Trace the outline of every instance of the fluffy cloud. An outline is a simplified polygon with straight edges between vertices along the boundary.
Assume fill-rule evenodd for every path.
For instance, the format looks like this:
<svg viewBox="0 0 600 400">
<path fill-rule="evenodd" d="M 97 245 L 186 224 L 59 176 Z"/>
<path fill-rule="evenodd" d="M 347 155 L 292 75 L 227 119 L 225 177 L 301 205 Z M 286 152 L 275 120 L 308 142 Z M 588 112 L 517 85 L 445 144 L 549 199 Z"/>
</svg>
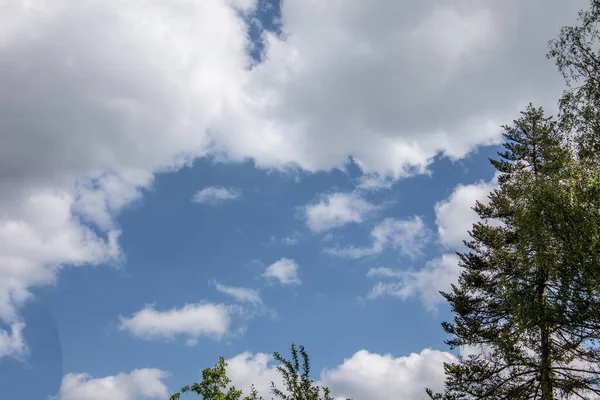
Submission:
<svg viewBox="0 0 600 400">
<path fill-rule="evenodd" d="M 397 251 L 401 254 L 410 258 L 414 258 L 420 255 L 424 246 L 427 242 L 429 238 L 429 232 L 420 217 L 416 216 L 412 218 L 404 220 L 399 220 L 391 218 L 387 218 L 373 228 L 370 234 L 372 239 L 372 245 L 369 247 L 362 247 L 330 248 L 325 250 L 328 254 L 349 258 L 360 258 L 379 254 L 383 252 L 386 248 L 390 247 Z"/>
<path fill-rule="evenodd" d="M 478 200 L 486 204 L 488 200 L 487 196 L 497 187 L 497 182 L 496 177 L 489 182 L 485 182 L 481 181 L 474 184 L 464 185 L 458 185 L 447 199 L 446 199 L 435 204 L 436 222 L 438 229 L 438 234 L 441 244 L 448 249 L 458 250 L 464 248 L 463 241 L 470 238 L 468 232 L 472 230 L 473 224 L 481 220 L 473 208 Z"/>
<path fill-rule="evenodd" d="M 241 196 L 241 192 L 235 189 L 222 187 L 213 187 L 204 188 L 195 193 L 192 199 L 193 202 L 203 204 L 215 205 L 227 200 L 233 200 L 238 198 Z"/>
<path fill-rule="evenodd" d="M 143 189 L 150 186 L 155 172 L 175 169 L 206 153 L 209 140 L 205 132 L 221 111 L 237 98 L 250 61 L 247 54 L 248 40 L 242 16 L 230 4 L 250 12 L 254 1 L 209 0 L 200 2 L 120 1 L 85 2 L 66 0 L 48 2 L 9 0 L 0 5 L 0 247 L 0 319 L 7 324 L 19 322 L 19 308 L 31 295 L 31 287 L 55 283 L 57 274 L 64 266 L 98 264 L 117 261 L 121 255 L 118 243 L 119 231 L 114 219 L 123 207 L 140 198 Z"/>
<path fill-rule="evenodd" d="M 59 393 L 54 400 L 103 400 L 107 399 L 118 400 L 164 399 L 168 397 L 168 391 L 166 385 L 162 382 L 168 375 L 167 373 L 158 369 L 147 369 L 137 369 L 130 372 L 102 378 L 93 378 L 86 374 L 76 374 L 70 373 L 64 376 L 62 382 Z"/>
<path fill-rule="evenodd" d="M 218 291 L 233 297 L 237 300 L 243 302 L 257 303 L 262 303 L 262 300 L 257 290 L 241 287 L 235 287 L 223 285 L 215 281 L 215 286 Z"/>
<path fill-rule="evenodd" d="M 263 274 L 264 277 L 277 280 L 280 284 L 284 285 L 295 284 L 301 284 L 301 281 L 298 276 L 298 271 L 299 267 L 297 263 L 293 260 L 286 258 L 281 258 L 281 259 L 270 265 L 266 268 Z"/>
<path fill-rule="evenodd" d="M 27 353 L 28 348 L 24 340 L 22 332 L 25 327 L 25 323 L 19 322 L 21 323 L 14 323 L 10 326 L 11 332 L 0 330 L 0 358 L 7 356 L 11 356 L 17 358 L 22 356 Z"/>
<path fill-rule="evenodd" d="M 421 400 L 425 397 L 424 388 L 429 386 L 434 392 L 443 390 L 444 375 L 443 362 L 456 362 L 456 358 L 452 354 L 435 350 L 426 349 L 418 353 L 413 353 L 409 356 L 395 358 L 390 354 L 382 355 L 362 350 L 357 352 L 335 369 L 324 371 L 321 375 L 321 381 L 330 388 L 337 399 L 353 398 L 358 399 L 383 400 L 396 399 Z"/>
<path fill-rule="evenodd" d="M 335 368 L 322 371 L 320 379 L 317 384 L 329 387 L 336 399 L 342 400 L 347 398 L 377 400 L 401 399 L 412 400 L 421 400 L 425 397 L 424 388 L 429 387 L 436 391 L 442 391 L 444 378 L 443 362 L 455 362 L 456 358 L 450 353 L 427 349 L 418 353 L 413 353 L 408 356 L 395 358 L 391 355 L 382 355 L 361 350 L 356 353 Z M 270 382 L 274 381 L 281 389 L 281 379 L 273 364 L 273 360 L 270 355 L 262 353 L 252 354 L 245 352 L 228 360 L 228 376 L 232 379 L 232 383 L 246 393 L 253 382 L 258 391 L 263 397 L 267 397 L 270 392 Z"/>
<path fill-rule="evenodd" d="M 271 390 L 271 382 L 275 382 L 281 389 L 283 387 L 281 376 L 273 364 L 273 359 L 270 354 L 262 353 L 251 354 L 250 352 L 245 352 L 225 361 L 228 363 L 227 374 L 237 388 L 243 390 L 244 394 L 249 393 L 251 385 L 254 385 L 259 393 L 264 397 L 268 398 Z"/>
<path fill-rule="evenodd" d="M 207 336 L 215 338 L 221 338 L 229 332 L 232 322 L 232 314 L 238 310 L 233 307 L 221 304 L 203 303 L 199 304 L 187 304 L 179 309 L 175 308 L 164 311 L 160 311 L 148 306 L 128 318 L 120 317 L 120 329 L 128 331 L 135 336 L 148 339 L 169 339 L 181 335 L 186 336 L 193 341 L 187 343 L 193 344 L 195 339 L 201 336 Z"/>
<path fill-rule="evenodd" d="M 369 293 L 368 298 L 372 299 L 386 295 L 398 297 L 402 299 L 407 299 L 417 296 L 428 311 L 435 312 L 439 304 L 445 301 L 439 292 L 442 291 L 449 291 L 452 284 L 457 282 L 459 271 L 459 261 L 458 256 L 451 254 L 446 254 L 441 257 L 428 262 L 424 268 L 419 270 L 393 270 L 389 268 L 375 268 L 368 271 L 367 276 L 371 278 L 377 278 L 382 279 L 376 283 Z M 383 279 L 394 279 L 392 281 L 383 281 Z"/>
<path fill-rule="evenodd" d="M 441 153 L 455 158 L 460 157 L 479 145 L 498 141 L 501 124 L 511 121 L 519 109 L 531 99 L 549 107 L 555 104 L 564 86 L 553 65 L 545 58 L 547 41 L 555 36 L 560 26 L 573 21 L 580 6 L 586 6 L 585 0 L 571 2 L 534 0 L 525 4 L 521 1 L 463 0 L 446 3 L 430 0 L 416 2 L 377 0 L 368 3 L 358 0 L 318 4 L 314 1 L 289 0 L 282 2 L 282 35 L 265 33 L 264 62 L 252 69 L 249 88 L 263 115 L 268 117 L 271 129 L 263 131 L 263 142 L 243 131 L 222 138 L 231 155 L 239 157 L 250 155 L 264 164 L 292 162 L 311 170 L 343 165 L 349 154 L 366 171 L 398 176 L 424 171 L 435 155 Z"/>
<path fill-rule="evenodd" d="M 16 339 L 14 327 L 21 323 L 18 308 L 31 296 L 30 287 L 55 283 L 56 274 L 66 265 L 77 266 L 117 261 L 121 254 L 117 242 L 120 232 L 116 229 L 108 229 L 100 236 L 88 226 L 82 224 L 80 218 L 72 214 L 76 200 L 72 195 L 64 191 L 48 190 L 29 194 L 17 204 L 12 201 L 1 203 L 8 206 L 4 210 L 0 205 L 0 263 L 0 320 L 13 326 L 13 334 L 9 337 L 6 331 L 0 329 L 0 337 Z M 0 351 L 0 355 L 17 355 L 19 349 L 25 349 L 20 345 L 7 352 Z M 21 343 L 22 338 L 16 342 Z"/>
<path fill-rule="evenodd" d="M 356 193 L 337 193 L 332 193 L 322 197 L 317 203 L 311 204 L 304 208 L 306 222 L 310 229 L 317 232 L 320 232 L 345 225 L 349 223 L 359 223 L 379 208 L 366 200 Z"/>
</svg>

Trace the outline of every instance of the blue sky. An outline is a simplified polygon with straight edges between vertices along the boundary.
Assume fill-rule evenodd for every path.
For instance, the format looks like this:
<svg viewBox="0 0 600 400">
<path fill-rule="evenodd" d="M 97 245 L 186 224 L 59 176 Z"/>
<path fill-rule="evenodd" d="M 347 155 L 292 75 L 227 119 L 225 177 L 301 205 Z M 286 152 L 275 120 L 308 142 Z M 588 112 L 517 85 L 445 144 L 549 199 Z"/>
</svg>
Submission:
<svg viewBox="0 0 600 400">
<path fill-rule="evenodd" d="M 538 9 L 511 0 L 502 5 L 489 1 L 473 7 L 377 0 L 378 7 L 367 8 L 358 0 L 344 7 L 336 3 L 227 1 L 127 2 L 42 4 L 11 0 L 0 7 L 0 26 L 8 26 L 0 53 L 0 92 L 17 94 L 0 96 L 0 132 L 8 150 L 0 152 L 0 240 L 0 380 L 3 397 L 28 399 L 89 400 L 109 398 L 128 400 L 158 398 L 200 378 L 200 370 L 226 357 L 234 383 L 245 388 L 252 381 L 264 390 L 273 375 L 273 366 L 262 353 L 287 352 L 291 343 L 303 344 L 312 356 L 313 377 L 332 388 L 334 395 L 377 400 L 392 398 L 420 399 L 425 385 L 439 388 L 443 380 L 442 364 L 459 353 L 446 348 L 440 322 L 453 316 L 436 291 L 447 290 L 459 272 L 454 255 L 476 217 L 470 208 L 494 188 L 494 172 L 488 160 L 498 152 L 500 125 L 511 121 L 529 100 L 553 110 L 563 84 L 545 55 L 545 44 L 562 24 L 571 23 L 584 0 L 567 5 L 553 0 L 544 8 L 544 26 L 527 26 Z M 509 27 L 502 24 L 517 6 L 522 8 Z M 376 382 L 397 382 L 381 393 Z"/>
<path fill-rule="evenodd" d="M 380 298 L 361 302 L 373 285 L 364 275 L 371 267 L 422 268 L 426 262 L 445 251 L 433 238 L 421 256 L 412 260 L 392 249 L 364 259 L 350 260 L 324 254 L 326 234 L 336 235 L 332 243 L 368 245 L 370 228 L 387 217 L 399 219 L 421 215 L 432 236 L 436 233 L 434 203 L 448 197 L 457 184 L 488 180 L 494 174 L 487 160 L 497 148 L 491 145 L 458 162 L 442 159 L 433 164 L 431 176 L 423 175 L 394 184 L 392 188 L 364 196 L 374 204 L 386 204 L 385 208 L 363 224 L 332 229 L 322 233 L 311 232 L 300 210 L 328 193 L 352 193 L 361 174 L 352 164 L 345 172 L 337 170 L 315 174 L 267 172 L 258 169 L 251 163 L 221 164 L 205 158 L 173 174 L 160 174 L 142 200 L 120 213 L 119 223 L 124 233 L 121 244 L 127 260 L 117 268 L 111 265 L 67 270 L 61 276 L 59 284 L 36 290 L 36 299 L 22 309 L 28 324 L 24 334 L 33 351 L 26 369 L 20 361 L 2 360 L 2 376 L 8 378 L 4 386 L 14 395 L 31 392 L 25 399 L 57 393 L 64 371 L 85 371 L 92 376 L 106 376 L 148 365 L 157 365 L 174 375 L 167 380 L 169 387 L 176 388 L 197 379 L 199 368 L 212 365 L 220 356 L 231 357 L 244 351 L 259 352 L 287 351 L 291 343 L 304 344 L 313 356 L 314 372 L 338 363 L 359 349 L 402 355 L 428 347 L 445 350 L 440 322 L 451 317 L 442 302 L 437 313 L 426 312 L 417 298 Z M 201 301 L 230 303 L 232 299 L 216 290 L 213 280 L 229 286 L 257 289 L 269 311 L 246 322 L 247 331 L 238 337 L 218 341 L 201 337 L 195 347 L 186 346 L 185 336 L 165 341 L 141 340 L 118 330 L 118 315 L 129 316 L 151 302 L 159 309 L 167 309 Z M 284 256 L 298 262 L 301 285 L 282 286 L 261 278 L 265 268 Z M 213 205 L 192 203 L 193 194 L 203 188 L 213 186 L 236 188 L 241 192 L 240 198 Z M 23 389 L 23 382 L 32 380 L 41 384 Z M 285 238 L 293 239 L 296 243 L 286 244 Z"/>
</svg>

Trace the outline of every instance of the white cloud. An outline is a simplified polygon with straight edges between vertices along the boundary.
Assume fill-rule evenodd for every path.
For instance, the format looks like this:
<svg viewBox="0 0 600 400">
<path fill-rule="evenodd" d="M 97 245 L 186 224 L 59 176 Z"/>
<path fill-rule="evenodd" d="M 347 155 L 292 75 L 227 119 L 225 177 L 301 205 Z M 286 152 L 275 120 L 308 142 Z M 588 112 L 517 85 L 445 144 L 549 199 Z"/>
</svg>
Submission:
<svg viewBox="0 0 600 400">
<path fill-rule="evenodd" d="M 262 300 L 257 290 L 241 287 L 235 287 L 223 285 L 217 282 L 215 282 L 216 289 L 220 292 L 228 295 L 233 297 L 237 300 L 243 302 L 257 303 L 262 303 Z"/>
<path fill-rule="evenodd" d="M 406 275 L 406 271 L 400 270 L 394 270 L 390 268 L 384 267 L 379 267 L 375 268 L 370 268 L 367 273 L 367 277 L 372 278 L 401 278 Z"/>
<path fill-rule="evenodd" d="M 128 331 L 135 336 L 148 339 L 169 339 L 181 335 L 196 339 L 202 336 L 206 336 L 218 339 L 229 333 L 232 322 L 232 315 L 237 309 L 231 306 L 221 304 L 202 303 L 198 304 L 187 304 L 180 309 L 174 308 L 164 311 L 160 311 L 148 306 L 135 313 L 129 318 L 120 317 L 120 329 Z"/>
<path fill-rule="evenodd" d="M 58 272 L 67 265 L 78 266 L 118 261 L 121 254 L 117 242 L 120 232 L 116 229 L 108 229 L 101 237 L 89 227 L 82 224 L 79 218 L 72 214 L 72 208 L 75 203 L 74 197 L 65 191 L 36 191 L 25 197 L 19 204 L 13 203 L 0 212 L 0 321 L 13 326 L 13 334 L 0 328 L 0 337 L 4 338 L 3 342 L 12 344 L 9 351 L 0 351 L 0 356 L 21 356 L 26 348 L 22 338 L 14 328 L 20 326 L 19 307 L 31 297 L 30 288 L 54 283 Z"/>
<path fill-rule="evenodd" d="M 418 353 L 413 353 L 408 356 L 396 358 L 389 354 L 383 355 L 360 350 L 335 368 L 323 370 L 317 384 L 329 387 L 336 400 L 343 400 L 347 398 L 377 400 L 401 399 L 412 400 L 422 400 L 425 396 L 424 388 L 429 387 L 436 391 L 442 391 L 444 379 L 443 363 L 457 361 L 451 353 L 427 349 Z M 281 378 L 276 370 L 271 356 L 263 353 L 252 354 L 245 352 L 227 360 L 227 373 L 235 386 L 246 393 L 253 382 L 262 397 L 268 397 L 270 393 L 270 382 L 273 381 L 282 389 Z"/>
<path fill-rule="evenodd" d="M 283 388 L 281 376 L 273 364 L 273 359 L 270 354 L 262 353 L 251 354 L 250 352 L 244 352 L 226 360 L 228 364 L 227 373 L 233 384 L 245 394 L 249 393 L 251 385 L 254 384 L 259 394 L 266 398 L 270 398 L 271 382 L 275 382 L 279 388 Z"/>
<path fill-rule="evenodd" d="M 119 231 L 114 218 L 124 206 L 139 199 L 143 190 L 151 185 L 154 173 L 175 169 L 206 153 L 210 139 L 205 132 L 225 107 L 236 102 L 249 62 L 246 50 L 248 46 L 245 23 L 227 0 L 210 0 L 199 2 L 120 1 L 84 2 L 73 0 L 42 2 L 10 0 L 0 5 L 0 191 L 0 321 L 10 325 L 20 321 L 19 308 L 31 295 L 31 288 L 54 283 L 58 273 L 64 266 L 99 264 L 116 261 L 120 258 Z M 249 11 L 254 1 L 236 0 L 235 4 Z M 98 230 L 89 229 L 88 223 L 96 225 Z"/>
<path fill-rule="evenodd" d="M 297 263 L 293 260 L 286 258 L 281 258 L 281 259 L 270 265 L 264 270 L 263 276 L 270 279 L 276 279 L 279 283 L 283 285 L 294 284 L 301 284 L 301 281 L 298 276 L 298 271 L 299 267 Z"/>
<path fill-rule="evenodd" d="M 394 270 L 387 268 L 381 268 L 370 269 L 367 274 L 368 277 L 384 279 L 388 278 L 397 279 L 396 281 L 379 281 L 371 290 L 368 296 L 371 299 L 387 295 L 406 299 L 417 296 L 428 311 L 436 312 L 439 304 L 445 302 L 445 299 L 440 295 L 440 291 L 449 292 L 452 283 L 456 284 L 460 270 L 458 256 L 451 254 L 446 254 L 427 263 L 425 267 L 419 270 Z"/>
<path fill-rule="evenodd" d="M 545 58 L 548 40 L 555 36 L 560 26 L 573 21 L 579 7 L 587 5 L 584 0 L 570 2 L 534 0 L 525 4 L 520 0 L 492 1 L 458 0 L 450 3 L 376 0 L 372 2 L 357 0 L 319 4 L 302 0 L 282 1 L 282 35 L 266 34 L 265 62 L 252 69 L 248 87 L 258 109 L 270 120 L 262 135 L 239 131 L 221 138 L 224 146 L 230 149 L 230 155 L 239 159 L 249 155 L 263 165 L 279 165 L 290 162 L 311 170 L 325 169 L 344 164 L 350 154 L 366 172 L 376 172 L 397 176 L 424 171 L 437 153 L 459 158 L 479 145 L 499 140 L 501 124 L 511 121 L 520 108 L 532 99 L 552 109 L 564 86 L 552 63 Z M 509 66 L 501 60 L 513 60 Z"/>
<path fill-rule="evenodd" d="M 193 195 L 192 201 L 196 203 L 214 205 L 221 203 L 227 200 L 232 200 L 237 199 L 241 196 L 241 192 L 239 190 L 231 188 L 219 187 L 211 186 L 213 187 L 207 187 L 200 190 Z"/>
<path fill-rule="evenodd" d="M 334 369 L 324 371 L 321 375 L 321 382 L 330 388 L 336 400 L 341 400 L 347 398 L 377 400 L 402 399 L 411 400 L 421 400 L 425 398 L 425 387 L 430 387 L 435 393 L 443 390 L 444 376 L 443 362 L 456 362 L 456 358 L 452 354 L 435 350 L 426 349 L 418 353 L 413 353 L 408 356 L 395 358 L 391 354 L 382 355 L 361 350 Z"/>
<path fill-rule="evenodd" d="M 452 353 L 429 349 L 424 349 L 419 353 L 415 353 L 402 357 L 395 357 L 390 354 L 383 354 L 372 353 L 366 350 L 359 350 L 336 367 L 322 370 L 319 379 L 314 383 L 320 386 L 330 387 L 333 396 L 336 400 L 355 399 L 384 400 L 394 399 L 421 400 L 425 398 L 425 388 L 429 387 L 435 392 L 443 392 L 445 375 L 443 367 L 443 363 L 455 363 L 459 360 Z M 277 364 L 270 354 L 244 352 L 226 360 L 227 374 L 236 388 L 242 390 L 244 394 L 248 394 L 252 383 L 263 398 L 270 398 L 272 381 L 280 388 L 284 388 L 281 376 L 276 369 Z M 475 355 L 490 350 L 484 347 L 478 348 L 460 348 L 461 356 Z"/>
<path fill-rule="evenodd" d="M 415 217 L 403 220 L 399 220 L 391 218 L 387 218 L 373 228 L 371 232 L 372 244 L 370 247 L 356 247 L 352 246 L 344 248 L 331 248 L 324 250 L 329 254 L 349 258 L 360 258 L 379 254 L 383 252 L 386 248 L 390 247 L 397 251 L 401 254 L 410 258 L 415 258 L 421 254 L 423 248 L 429 239 L 429 232 L 420 217 L 416 216 Z"/>
<path fill-rule="evenodd" d="M 466 185 L 458 185 L 447 199 L 446 199 L 435 204 L 436 222 L 438 229 L 438 234 L 441 244 L 448 249 L 460 250 L 464 248 L 463 240 L 469 240 L 469 236 L 468 232 L 472 230 L 473 224 L 481 220 L 473 208 L 478 200 L 485 204 L 489 201 L 487 197 L 497 186 L 497 178 L 495 177 L 489 182 L 485 182 L 481 181 L 474 184 Z"/>
<path fill-rule="evenodd" d="M 24 323 L 21 322 L 17 323 L 13 323 L 10 327 L 10 333 L 5 330 L 0 330 L 0 358 L 8 356 L 19 358 L 26 354 L 28 352 L 28 348 L 25 342 L 22 331 L 25 327 Z"/>
<path fill-rule="evenodd" d="M 131 400 L 154 399 L 163 399 L 167 398 L 169 394 L 166 385 L 162 382 L 169 374 L 159 369 L 144 368 L 134 370 L 129 373 L 123 373 L 113 376 L 109 376 L 102 378 L 93 378 L 86 374 L 76 374 L 70 373 L 64 376 L 61 385 L 59 393 L 55 398 L 57 400 Z"/>
<path fill-rule="evenodd" d="M 360 223 L 368 216 L 378 209 L 378 207 L 365 200 L 356 193 L 341 193 L 337 192 L 324 196 L 316 203 L 308 205 L 304 208 L 306 222 L 310 229 L 317 232 L 321 232 L 351 223 Z"/>
<path fill-rule="evenodd" d="M 394 180 L 391 176 L 383 176 L 379 174 L 363 174 L 358 180 L 357 189 L 367 191 L 375 191 L 385 189 L 389 189 L 393 186 Z"/>
</svg>

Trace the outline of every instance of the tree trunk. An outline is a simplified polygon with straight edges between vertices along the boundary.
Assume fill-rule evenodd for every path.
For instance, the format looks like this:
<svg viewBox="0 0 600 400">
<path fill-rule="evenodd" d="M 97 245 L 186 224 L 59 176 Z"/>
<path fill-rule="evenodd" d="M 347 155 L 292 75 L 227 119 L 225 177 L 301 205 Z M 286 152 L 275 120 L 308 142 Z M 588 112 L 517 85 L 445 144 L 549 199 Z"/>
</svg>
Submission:
<svg viewBox="0 0 600 400">
<path fill-rule="evenodd" d="M 541 394 L 541 400 L 554 400 L 552 372 L 551 346 L 548 322 L 546 314 L 546 284 L 547 280 L 545 271 L 540 274 L 540 279 L 538 282 L 538 298 L 540 306 L 541 318 L 540 322 L 541 344 L 541 357 L 540 372 Z"/>
</svg>

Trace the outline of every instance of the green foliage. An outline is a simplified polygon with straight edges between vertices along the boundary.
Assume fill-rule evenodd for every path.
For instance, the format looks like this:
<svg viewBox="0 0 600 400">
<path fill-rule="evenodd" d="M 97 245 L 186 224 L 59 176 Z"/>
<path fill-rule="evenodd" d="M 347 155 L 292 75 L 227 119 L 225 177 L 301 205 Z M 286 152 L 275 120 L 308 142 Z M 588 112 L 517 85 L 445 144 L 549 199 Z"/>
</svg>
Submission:
<svg viewBox="0 0 600 400">
<path fill-rule="evenodd" d="M 242 390 L 236 390 L 234 386 L 230 387 L 227 392 L 223 392 L 227 387 L 231 381 L 226 374 L 226 368 L 227 364 L 222 356 L 213 368 L 205 368 L 202 372 L 202 379 L 200 383 L 195 383 L 190 386 L 184 386 L 179 392 L 172 395 L 169 400 L 179 400 L 181 393 L 192 392 L 198 394 L 204 400 L 239 400 L 242 395 Z M 253 387 L 250 396 L 244 398 L 244 400 L 259 400 L 256 391 Z"/>
<path fill-rule="evenodd" d="M 455 315 L 454 321 L 442 323 L 443 329 L 453 337 L 445 342 L 452 348 L 463 346 L 479 347 L 481 351 L 476 354 L 460 358 L 457 364 L 446 364 L 446 390 L 444 394 L 434 394 L 428 390 L 429 397 L 438 400 L 469 399 L 540 399 L 547 400 L 572 396 L 579 398 L 596 398 L 600 391 L 600 347 L 600 288 L 598 276 L 599 256 L 598 225 L 600 221 L 598 208 L 588 208 L 593 203 L 598 204 L 597 176 L 576 158 L 568 145 L 568 138 L 552 119 L 544 117 L 543 111 L 530 105 L 514 125 L 505 127 L 505 151 L 499 153 L 500 159 L 491 161 L 499 173 L 499 188 L 489 195 L 489 204 L 477 203 L 475 210 L 482 219 L 470 233 L 472 240 L 466 243 L 469 253 L 459 254 L 462 268 L 458 286 L 453 286 L 451 293 L 441 293 L 450 304 Z"/>
<path fill-rule="evenodd" d="M 250 395 L 245 397 L 244 400 L 263 400 L 262 397 L 259 396 L 257 391 L 254 385 L 252 383 L 250 391 Z"/>
<path fill-rule="evenodd" d="M 443 322 L 442 327 L 452 337 L 446 342 L 452 348 L 466 345 L 480 349 L 475 354 L 459 358 L 458 363 L 445 365 L 446 377 L 445 392 L 436 394 L 427 388 L 428 397 L 435 400 L 482 399 L 542 399 L 571 398 L 588 399 L 600 397 L 600 29 L 600 0 L 591 0 L 590 8 L 580 12 L 578 25 L 564 27 L 550 45 L 549 58 L 553 58 L 568 84 L 561 100 L 558 122 L 544 116 L 542 110 L 530 106 L 512 126 L 505 127 L 506 151 L 499 153 L 500 159 L 490 160 L 499 172 L 499 188 L 491 194 L 487 205 L 478 203 L 474 209 L 483 220 L 473 226 L 467 254 L 459 254 L 462 268 L 458 285 L 452 287 L 451 293 L 441 293 L 449 302 L 455 315 L 453 322 Z"/>
<path fill-rule="evenodd" d="M 560 102 L 561 116 L 561 123 L 566 131 L 570 131 L 575 137 L 575 141 L 580 158 L 589 158 L 593 162 L 597 162 L 600 158 L 600 31 L 597 24 L 600 19 L 600 0 L 591 0 L 590 9 L 579 12 L 579 24 L 575 26 L 567 26 L 562 28 L 558 36 L 550 42 L 550 50 L 547 57 L 554 59 L 568 86 Z"/>
<path fill-rule="evenodd" d="M 282 364 L 276 367 L 283 377 L 284 390 L 277 388 L 275 383 L 271 382 L 272 393 L 278 398 L 284 400 L 332 400 L 329 388 L 314 385 L 314 381 L 310 379 L 310 359 L 303 346 L 296 348 L 295 344 L 291 344 L 292 360 L 285 360 L 278 352 L 274 352 L 274 359 Z M 170 400 L 179 400 L 182 393 L 193 392 L 201 396 L 205 400 L 240 400 L 243 391 L 237 390 L 232 386 L 225 394 L 222 390 L 227 388 L 231 381 L 226 374 L 227 364 L 222 356 L 213 368 L 207 368 L 202 371 L 202 382 L 183 387 L 180 392 L 172 395 Z M 262 400 L 253 384 L 249 395 L 242 400 Z"/>
<path fill-rule="evenodd" d="M 310 362 L 309 357 L 303 346 L 299 346 L 299 351 L 293 343 L 291 349 L 292 359 L 288 360 L 284 358 L 277 352 L 274 353 L 274 359 L 282 364 L 276 367 L 283 377 L 285 391 L 278 388 L 273 381 L 271 384 L 272 392 L 277 398 L 283 400 L 334 400 L 331 396 L 328 388 L 314 385 L 314 381 L 310 379 Z M 303 358 L 301 363 L 299 354 Z M 323 392 L 322 398 L 320 392 Z"/>
</svg>

